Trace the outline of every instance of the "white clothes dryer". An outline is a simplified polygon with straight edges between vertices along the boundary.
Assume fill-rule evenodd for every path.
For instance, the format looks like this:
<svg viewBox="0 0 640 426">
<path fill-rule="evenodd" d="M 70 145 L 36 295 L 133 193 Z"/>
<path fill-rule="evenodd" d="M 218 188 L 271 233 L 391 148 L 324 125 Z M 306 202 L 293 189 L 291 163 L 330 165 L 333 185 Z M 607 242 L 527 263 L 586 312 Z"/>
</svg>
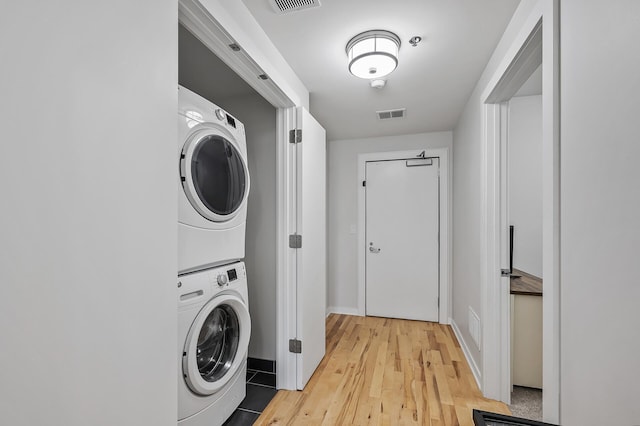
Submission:
<svg viewBox="0 0 640 426">
<path fill-rule="evenodd" d="M 178 426 L 212 426 L 221 425 L 239 405 L 246 395 L 246 364 L 251 325 L 247 302 L 247 282 L 244 262 L 238 263 L 185 275 L 178 278 Z"/>
<path fill-rule="evenodd" d="M 178 154 L 179 158 L 178 177 L 178 275 L 233 262 L 244 258 L 247 203 L 250 185 L 246 149 L 246 139 L 244 125 L 225 111 L 190 90 L 179 86 L 178 137 Z"/>
</svg>

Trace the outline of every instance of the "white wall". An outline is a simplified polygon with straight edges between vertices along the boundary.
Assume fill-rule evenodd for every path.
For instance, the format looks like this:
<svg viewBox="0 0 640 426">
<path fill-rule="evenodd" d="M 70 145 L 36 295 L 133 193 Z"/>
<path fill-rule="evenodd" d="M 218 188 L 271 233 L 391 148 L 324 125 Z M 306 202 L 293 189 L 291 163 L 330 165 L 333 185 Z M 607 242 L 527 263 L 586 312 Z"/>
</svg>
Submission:
<svg viewBox="0 0 640 426">
<path fill-rule="evenodd" d="M 531 96 L 513 97 L 509 103 L 508 155 L 509 213 L 510 225 L 514 226 L 515 233 L 514 242 L 513 267 L 542 278 L 542 96 Z"/>
<path fill-rule="evenodd" d="M 220 100 L 220 105 L 237 118 L 244 123 L 247 137 L 247 146 L 251 186 L 248 204 L 245 263 L 246 263 L 249 289 L 249 308 L 252 321 L 252 334 L 249 347 L 249 357 L 271 360 L 276 360 L 276 200 L 276 109 L 259 95 L 251 95 Z"/>
<path fill-rule="evenodd" d="M 3 4 L 0 25 L 1 78 L 0 127 L 0 181 L 2 197 L 0 216 L 0 409 L 3 425 L 102 426 L 176 425 L 176 245 L 175 150 L 177 90 L 177 2 L 162 0 L 88 2 L 64 0 L 53 2 L 12 2 Z"/>
<path fill-rule="evenodd" d="M 563 0 L 561 4 L 561 186 L 561 423 L 566 426 L 603 424 L 614 425 L 640 425 L 640 406 L 638 402 L 640 327 L 640 285 L 631 268 L 637 264 L 640 244 L 640 189 L 638 118 L 640 114 L 640 59 L 636 44 L 640 37 L 640 2 L 629 0 Z"/>
<path fill-rule="evenodd" d="M 481 218 L 481 192 L 482 178 L 481 173 L 482 151 L 482 104 L 481 95 L 529 15 L 537 4 L 536 0 L 522 0 L 490 59 L 467 103 L 453 132 L 453 312 L 453 320 L 462 334 L 463 343 L 469 348 L 469 354 L 472 358 L 471 362 L 481 368 L 482 364 L 482 357 L 468 330 L 468 310 L 470 306 L 479 316 L 482 322 L 480 279 L 481 275 L 480 254 Z"/>
<path fill-rule="evenodd" d="M 451 132 L 428 133 L 372 138 L 329 141 L 327 146 L 328 156 L 328 278 L 327 306 L 329 311 L 357 314 L 358 278 L 357 274 L 358 264 L 357 252 L 358 196 L 358 165 L 358 154 L 418 149 L 451 147 L 452 136 Z"/>
</svg>

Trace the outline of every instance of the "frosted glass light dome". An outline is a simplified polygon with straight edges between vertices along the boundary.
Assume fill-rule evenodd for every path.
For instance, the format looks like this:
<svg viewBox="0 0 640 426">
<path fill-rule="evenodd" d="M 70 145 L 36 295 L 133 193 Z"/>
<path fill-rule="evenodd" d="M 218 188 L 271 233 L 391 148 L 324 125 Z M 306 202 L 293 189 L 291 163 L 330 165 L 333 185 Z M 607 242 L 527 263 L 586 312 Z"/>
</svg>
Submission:
<svg viewBox="0 0 640 426">
<path fill-rule="evenodd" d="M 392 72 L 397 67 L 398 61 L 398 53 L 400 45 L 400 40 L 398 36 L 388 31 L 382 30 L 371 30 L 357 35 L 348 42 L 346 49 L 349 61 L 349 71 L 356 77 L 367 79 L 377 79 L 385 76 Z"/>
</svg>

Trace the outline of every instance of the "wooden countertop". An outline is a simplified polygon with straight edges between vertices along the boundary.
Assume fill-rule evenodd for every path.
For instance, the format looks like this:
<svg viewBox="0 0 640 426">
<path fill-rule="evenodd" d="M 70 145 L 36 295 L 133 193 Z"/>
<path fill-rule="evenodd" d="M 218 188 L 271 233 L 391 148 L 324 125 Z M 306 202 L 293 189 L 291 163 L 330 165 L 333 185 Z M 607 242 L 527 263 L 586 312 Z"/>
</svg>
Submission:
<svg viewBox="0 0 640 426">
<path fill-rule="evenodd" d="M 542 279 L 514 268 L 512 274 L 510 282 L 510 294 L 521 295 L 542 296 Z"/>
</svg>

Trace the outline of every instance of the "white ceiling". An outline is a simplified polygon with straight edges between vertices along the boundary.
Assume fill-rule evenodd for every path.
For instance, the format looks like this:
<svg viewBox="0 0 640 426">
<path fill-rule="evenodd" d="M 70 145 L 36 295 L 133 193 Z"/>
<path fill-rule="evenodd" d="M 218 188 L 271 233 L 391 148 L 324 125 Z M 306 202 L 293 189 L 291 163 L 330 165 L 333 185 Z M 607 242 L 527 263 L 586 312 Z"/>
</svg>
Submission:
<svg viewBox="0 0 640 426">
<path fill-rule="evenodd" d="M 326 129 L 329 140 L 345 139 L 449 130 L 453 129 L 475 85 L 520 0 L 321 0 L 321 7 L 284 14 L 276 14 L 267 0 L 242 0 L 302 81 L 310 91 L 310 111 Z M 355 34 L 372 29 L 384 29 L 396 33 L 402 40 L 399 57 L 399 66 L 388 78 L 387 86 L 379 90 L 369 88 L 368 81 L 356 78 L 348 72 L 345 45 Z M 406 119 L 379 121 L 374 111 L 407 107 Z M 408 40 L 415 35 L 423 36 L 423 41 L 416 47 L 409 46 Z"/>
</svg>

